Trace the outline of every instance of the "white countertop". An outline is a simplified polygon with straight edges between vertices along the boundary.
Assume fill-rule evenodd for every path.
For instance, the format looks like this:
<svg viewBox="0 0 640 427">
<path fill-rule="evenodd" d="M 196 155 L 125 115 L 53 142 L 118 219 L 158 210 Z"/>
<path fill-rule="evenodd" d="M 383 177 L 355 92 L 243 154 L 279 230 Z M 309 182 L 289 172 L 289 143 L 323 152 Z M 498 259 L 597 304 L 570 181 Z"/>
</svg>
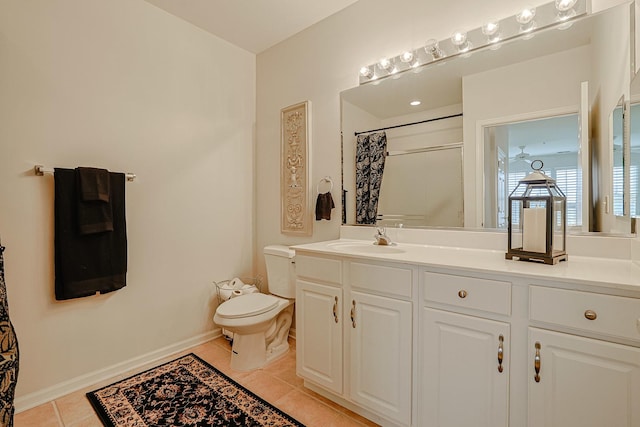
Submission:
<svg viewBox="0 0 640 427">
<path fill-rule="evenodd" d="M 404 263 L 432 267 L 450 267 L 463 270 L 557 281 L 565 283 L 569 282 L 632 293 L 636 297 L 640 298 L 640 266 L 630 260 L 577 256 L 569 256 L 569 260 L 555 265 L 547 265 L 540 263 L 505 259 L 505 251 L 465 248 L 406 243 L 398 243 L 385 250 L 385 246 L 377 247 L 372 241 L 341 239 L 293 246 L 297 253 L 309 253 L 346 256 L 354 258 Z M 399 251 L 388 253 L 394 249 Z M 382 250 L 379 254 L 376 249 Z"/>
</svg>

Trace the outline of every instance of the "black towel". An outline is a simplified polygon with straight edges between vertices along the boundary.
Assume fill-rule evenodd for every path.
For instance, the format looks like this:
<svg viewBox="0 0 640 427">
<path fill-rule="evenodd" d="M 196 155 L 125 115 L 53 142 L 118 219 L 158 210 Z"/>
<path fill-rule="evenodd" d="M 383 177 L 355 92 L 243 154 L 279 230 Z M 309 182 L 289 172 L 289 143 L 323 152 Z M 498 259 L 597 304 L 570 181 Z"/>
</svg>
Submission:
<svg viewBox="0 0 640 427">
<path fill-rule="evenodd" d="M 56 168 L 54 172 L 55 190 L 55 291 L 57 301 L 93 295 L 97 292 L 104 293 L 120 289 L 126 285 L 127 258 L 127 247 L 125 205 L 125 175 L 121 173 L 109 173 L 110 183 L 110 202 L 112 213 L 113 231 L 90 234 L 81 234 L 78 224 L 78 211 L 77 206 L 79 195 L 77 174 L 75 170 Z"/>
<path fill-rule="evenodd" d="M 113 231 L 113 218 L 112 207 L 110 199 L 110 173 L 106 169 L 88 168 L 76 167 L 77 190 L 76 194 L 77 200 L 78 219 L 77 221 L 79 230 L 81 234 L 88 234 L 99 233 L 107 231 Z"/>
<path fill-rule="evenodd" d="M 318 194 L 316 203 L 316 207 L 315 211 L 316 215 L 316 220 L 320 220 L 324 219 L 329 220 L 331 219 L 331 211 L 335 206 L 331 193 L 327 192 L 328 193 Z"/>
<path fill-rule="evenodd" d="M 79 192 L 81 200 L 86 201 L 97 201 L 110 202 L 110 178 L 109 171 L 105 169 L 82 167 L 78 167 L 76 170 L 78 175 L 79 187 Z"/>
</svg>

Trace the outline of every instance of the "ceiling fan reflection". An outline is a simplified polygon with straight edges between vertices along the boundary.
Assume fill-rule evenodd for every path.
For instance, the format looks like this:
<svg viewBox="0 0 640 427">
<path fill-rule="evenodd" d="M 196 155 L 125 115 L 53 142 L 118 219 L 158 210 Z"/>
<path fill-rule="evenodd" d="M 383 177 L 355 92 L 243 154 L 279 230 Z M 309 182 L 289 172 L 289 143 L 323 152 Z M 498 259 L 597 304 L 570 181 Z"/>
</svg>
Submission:
<svg viewBox="0 0 640 427">
<path fill-rule="evenodd" d="M 516 154 L 514 157 L 510 158 L 510 161 L 515 162 L 522 162 L 526 163 L 530 165 L 532 162 L 532 160 L 530 160 L 530 154 L 524 151 L 526 147 L 527 146 L 523 145 L 517 147 L 521 150 L 520 153 Z"/>
</svg>

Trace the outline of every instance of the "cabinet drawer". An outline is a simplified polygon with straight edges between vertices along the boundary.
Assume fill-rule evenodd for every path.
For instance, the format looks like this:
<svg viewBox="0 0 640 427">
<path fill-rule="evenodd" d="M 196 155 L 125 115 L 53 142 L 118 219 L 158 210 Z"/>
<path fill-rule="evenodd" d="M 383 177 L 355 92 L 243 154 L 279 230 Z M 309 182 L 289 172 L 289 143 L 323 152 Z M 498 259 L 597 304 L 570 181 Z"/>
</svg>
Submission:
<svg viewBox="0 0 640 427">
<path fill-rule="evenodd" d="M 545 322 L 592 332 L 600 333 L 625 339 L 640 340 L 640 299 L 553 288 L 538 286 L 530 286 L 530 320 Z"/>
<path fill-rule="evenodd" d="M 428 272 L 424 272 L 424 297 L 425 301 L 441 303 L 505 315 L 511 315 L 511 283 L 507 282 Z"/>
<path fill-rule="evenodd" d="M 337 284 L 342 284 L 342 263 L 340 260 L 316 257 L 311 257 L 303 255 L 296 255 L 295 259 L 296 269 L 296 276 Z"/>
<path fill-rule="evenodd" d="M 350 265 L 349 273 L 350 283 L 353 288 L 357 288 L 376 291 L 385 294 L 410 298 L 412 294 L 411 290 L 412 282 L 412 271 L 408 269 L 353 262 Z"/>
</svg>

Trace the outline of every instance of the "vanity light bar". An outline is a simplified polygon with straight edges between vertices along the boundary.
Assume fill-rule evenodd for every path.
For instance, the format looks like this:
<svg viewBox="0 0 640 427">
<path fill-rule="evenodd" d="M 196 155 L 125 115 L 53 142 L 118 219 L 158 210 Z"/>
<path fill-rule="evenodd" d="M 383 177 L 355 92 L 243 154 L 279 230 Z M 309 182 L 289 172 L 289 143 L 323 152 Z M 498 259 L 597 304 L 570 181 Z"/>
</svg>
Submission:
<svg viewBox="0 0 640 427">
<path fill-rule="evenodd" d="M 537 7 L 528 9 L 506 18 L 486 24 L 479 28 L 466 32 L 458 31 L 450 38 L 440 41 L 433 39 L 427 41 L 425 46 L 405 52 L 392 58 L 383 58 L 375 63 L 361 68 L 359 74 L 359 84 L 364 84 L 409 71 L 419 72 L 424 66 L 450 58 L 458 56 L 465 57 L 480 49 L 497 49 L 504 42 L 510 41 L 522 36 L 526 38 L 532 37 L 537 30 L 556 27 L 560 29 L 566 28 L 573 19 L 588 14 L 588 0 L 558 0 Z"/>
</svg>

